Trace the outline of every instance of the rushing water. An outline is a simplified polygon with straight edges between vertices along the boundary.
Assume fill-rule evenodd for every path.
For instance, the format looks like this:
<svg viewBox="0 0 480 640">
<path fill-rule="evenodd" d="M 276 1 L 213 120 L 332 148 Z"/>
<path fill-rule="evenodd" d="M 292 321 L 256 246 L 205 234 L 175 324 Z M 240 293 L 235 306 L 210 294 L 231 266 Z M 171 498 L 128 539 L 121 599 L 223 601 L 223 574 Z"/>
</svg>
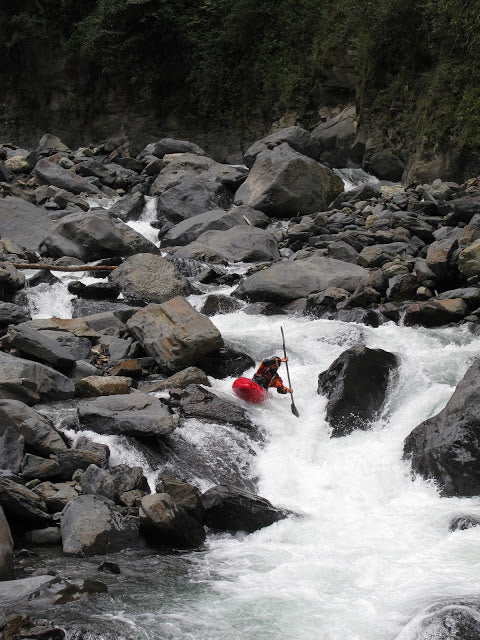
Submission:
<svg viewBox="0 0 480 640">
<path fill-rule="evenodd" d="M 96 630 L 102 637 L 141 640 L 390 640 L 413 640 L 420 620 L 419 611 L 443 599 L 476 596 L 480 591 L 480 528 L 451 532 L 448 523 L 458 514 L 480 515 L 480 499 L 441 498 L 433 483 L 411 476 L 409 464 L 401 459 L 404 439 L 418 423 L 442 410 L 471 361 L 480 354 L 480 339 L 463 327 L 430 330 L 399 327 L 391 323 L 375 328 L 342 322 L 280 316 L 251 316 L 241 312 L 212 318 L 228 345 L 249 353 L 257 363 L 266 356 L 281 353 L 281 325 L 285 332 L 294 397 L 300 419 L 290 412 L 290 398 L 272 393 L 265 404 L 247 407 L 252 420 L 265 432 L 265 445 L 235 435 L 235 429 L 187 421 L 174 436 L 198 449 L 210 463 L 211 474 L 200 470 L 195 483 L 203 490 L 234 465 L 258 480 L 258 493 L 273 503 L 299 514 L 249 535 L 209 535 L 203 549 L 189 553 L 158 554 L 153 551 L 127 551 L 113 556 L 123 569 L 119 577 L 94 573 L 102 558 L 42 560 L 44 571 L 61 567 L 61 575 L 92 575 L 109 583 L 109 593 L 62 609 L 57 615 L 65 626 Z M 385 349 L 398 355 L 402 364 L 382 416 L 369 431 L 357 431 L 345 437 L 332 438 L 325 417 L 326 398 L 317 394 L 317 377 L 343 350 L 358 343 Z M 143 464 L 151 486 L 166 469 L 152 467 L 140 453 L 131 451 L 126 440 L 96 436 L 112 447 L 114 463 Z M 232 379 L 212 380 L 213 391 L 231 399 Z M 193 305 L 200 305 L 202 295 L 190 297 Z"/>
</svg>

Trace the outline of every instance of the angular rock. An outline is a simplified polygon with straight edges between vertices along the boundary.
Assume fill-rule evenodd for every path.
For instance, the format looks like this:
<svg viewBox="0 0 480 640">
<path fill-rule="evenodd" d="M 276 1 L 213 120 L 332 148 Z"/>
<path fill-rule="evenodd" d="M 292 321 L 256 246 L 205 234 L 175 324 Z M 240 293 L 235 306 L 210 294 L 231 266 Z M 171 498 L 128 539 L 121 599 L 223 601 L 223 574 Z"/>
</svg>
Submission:
<svg viewBox="0 0 480 640">
<path fill-rule="evenodd" d="M 295 151 L 285 142 L 271 150 L 264 151 L 259 154 L 246 180 L 235 194 L 235 203 L 247 205 L 265 212 L 268 216 L 281 217 L 293 217 L 299 214 L 306 215 L 327 209 L 328 204 L 343 190 L 343 182 L 336 174 L 314 160 Z"/>
<path fill-rule="evenodd" d="M 84 400 L 79 403 L 78 412 L 80 423 L 83 427 L 102 434 L 127 435 L 140 438 L 161 437 L 170 433 L 176 428 L 176 422 L 163 403 L 156 398 L 140 392 L 126 395 L 105 396 L 91 400 Z"/>
<path fill-rule="evenodd" d="M 202 370 L 196 367 L 188 367 L 180 371 L 165 379 L 154 382 L 146 383 L 141 386 L 141 391 L 145 393 L 149 393 L 161 391 L 172 388 L 179 389 L 177 388 L 183 389 L 192 384 L 200 384 L 206 386 L 211 386 L 206 373 Z"/>
<path fill-rule="evenodd" d="M 480 372 L 480 359 L 476 359 L 466 372 L 444 409 L 439 413 L 418 425 L 405 440 L 404 449 L 404 457 L 411 460 L 412 470 L 426 478 L 431 478 L 435 480 L 442 494 L 446 496 L 480 496 L 480 425 L 478 417 L 480 408 L 480 393 L 478 385 L 478 376 Z"/>
<path fill-rule="evenodd" d="M 292 149 L 308 157 L 318 160 L 321 152 L 321 145 L 314 135 L 309 133 L 308 131 L 297 126 L 292 126 L 278 130 L 264 138 L 253 143 L 247 150 L 244 155 L 244 163 L 249 168 L 253 167 L 256 157 L 263 151 L 272 149 L 283 143 L 287 143 Z"/>
<path fill-rule="evenodd" d="M 0 352 L 0 399 L 9 399 L 22 401 L 28 404 L 33 404 L 43 399 L 61 400 L 73 397 L 74 391 L 74 385 L 73 381 L 53 369 L 42 364 Z"/>
<path fill-rule="evenodd" d="M 27 453 L 23 459 L 22 470 L 22 476 L 26 479 L 37 479 L 44 480 L 50 478 L 58 477 L 61 471 L 59 463 L 55 460 L 43 458 L 32 454 Z"/>
<path fill-rule="evenodd" d="M 13 303 L 4 302 L 0 302 L 0 326 L 2 328 L 11 324 L 19 324 L 26 321 L 31 320 L 31 316 L 29 310 L 26 308 Z"/>
<path fill-rule="evenodd" d="M 138 219 L 142 213 L 145 203 L 145 196 L 139 192 L 134 192 L 136 193 L 127 194 L 121 198 L 110 207 L 109 211 L 125 222 L 138 220 Z"/>
<path fill-rule="evenodd" d="M 6 196 L 5 198 L 0 198 L 0 237 L 12 240 L 29 249 L 38 250 L 40 244 L 45 236 L 49 233 L 53 226 L 53 223 L 49 217 L 46 210 L 17 197 Z"/>
<path fill-rule="evenodd" d="M 149 541 L 157 546 L 170 546 L 184 548 L 201 546 L 205 540 L 206 536 L 203 526 L 183 507 L 177 504 L 169 494 L 165 493 L 147 495 L 142 499 L 140 511 L 142 533 Z"/>
<path fill-rule="evenodd" d="M 194 486 L 188 483 L 179 481 L 172 478 L 162 478 L 160 482 L 156 484 L 156 493 L 166 493 L 170 495 L 178 506 L 182 507 L 200 522 L 202 522 L 204 517 L 204 510 L 201 492 Z"/>
<path fill-rule="evenodd" d="M 455 275 L 454 267 L 452 263 L 452 257 L 454 252 L 458 245 L 456 238 L 448 238 L 450 239 L 441 240 L 433 242 L 429 247 L 427 252 L 426 261 L 427 266 L 435 275 L 438 280 L 442 282 L 450 280 Z"/>
<path fill-rule="evenodd" d="M 0 400 L 0 432 L 3 436 L 9 428 L 19 434 L 32 451 L 45 456 L 66 449 L 67 447 L 62 437 L 46 418 L 27 405 L 16 400 L 5 400 Z"/>
<path fill-rule="evenodd" d="M 418 325 L 426 327 L 434 327 L 457 322 L 465 317 L 468 312 L 468 307 L 464 300 L 460 298 L 452 299 L 433 299 L 412 303 L 407 307 L 404 318 L 404 322 L 406 326 L 413 326 Z"/>
<path fill-rule="evenodd" d="M 286 511 L 276 508 L 266 499 L 251 493 L 226 485 L 218 485 L 203 493 L 202 500 L 205 511 L 204 524 L 212 529 L 232 532 L 243 531 L 250 533 L 285 518 L 289 515 Z"/>
<path fill-rule="evenodd" d="M 46 159 L 40 159 L 35 166 L 35 175 L 42 183 L 52 185 L 70 192 L 76 194 L 84 193 L 92 195 L 102 195 L 102 192 L 88 180 L 77 175 Z"/>
<path fill-rule="evenodd" d="M 56 545 L 61 543 L 61 533 L 59 527 L 55 526 L 39 529 L 34 529 L 28 532 L 24 538 L 24 541 L 28 544 L 34 546 L 47 546 Z"/>
<path fill-rule="evenodd" d="M 61 522 L 62 545 L 64 554 L 83 557 L 111 553 L 127 548 L 135 547 L 139 545 L 138 527 L 136 522 L 121 515 L 112 501 L 102 497 L 91 495 L 84 495 L 76 498 L 69 502 L 62 513 Z"/>
<path fill-rule="evenodd" d="M 125 394 L 129 394 L 132 383 L 132 379 L 124 376 L 89 376 L 76 381 L 76 396 L 82 398 Z"/>
<path fill-rule="evenodd" d="M 24 287 L 25 283 L 25 275 L 19 271 L 14 267 L 5 263 L 0 263 L 0 294 L 3 298 L 12 296 L 16 291 Z"/>
<path fill-rule="evenodd" d="M 10 528 L 2 507 L 0 507 L 0 581 L 11 580 L 13 577 L 13 550 L 14 546 Z"/>
<path fill-rule="evenodd" d="M 191 305 L 181 296 L 159 305 L 151 304 L 135 313 L 127 322 L 127 328 L 140 343 L 146 352 L 156 360 L 161 369 L 167 372 L 174 372 L 195 364 L 203 356 L 223 346 L 223 341 L 219 331 L 209 319 L 195 311 Z"/>
<path fill-rule="evenodd" d="M 398 640 L 405 638 L 411 638 L 417 640 L 476 640 L 480 635 L 480 605 L 477 599 L 465 600 L 460 598 L 456 600 L 447 600 L 433 604 L 418 612 L 416 616 L 398 636 Z"/>
<path fill-rule="evenodd" d="M 75 213 L 65 216 L 58 221 L 47 236 L 43 240 L 39 248 L 41 254 L 53 258 L 60 258 L 64 256 L 72 256 L 86 262 L 93 261 L 114 256 L 129 256 L 141 252 L 157 254 L 158 250 L 154 244 L 115 217 L 110 215 L 106 210 L 97 209 L 84 213 Z"/>
<path fill-rule="evenodd" d="M 68 284 L 68 291 L 75 295 L 86 299 L 99 300 L 115 300 L 118 296 L 120 292 L 120 287 L 111 282 L 102 282 L 86 285 L 79 281 L 75 281 Z"/>
<path fill-rule="evenodd" d="M 458 262 L 458 267 L 461 274 L 466 278 L 480 275 L 480 239 L 478 239 L 460 252 Z"/>
<path fill-rule="evenodd" d="M 221 398 L 212 392 L 198 385 L 190 385 L 184 391 L 180 393 L 179 402 L 181 411 L 186 418 L 194 418 L 220 424 L 231 424 L 243 428 L 250 429 L 253 425 L 245 409 L 236 403 L 225 399 Z"/>
<path fill-rule="evenodd" d="M 77 469 L 84 470 L 91 464 L 102 465 L 103 457 L 100 453 L 88 450 L 74 449 L 66 449 L 68 450 L 56 452 L 55 458 L 58 462 L 60 466 L 60 477 L 65 480 L 70 480 Z"/>
<path fill-rule="evenodd" d="M 207 375 L 218 379 L 222 379 L 228 377 L 238 377 L 247 370 L 255 366 L 255 362 L 251 357 L 244 353 L 227 347 L 226 347 L 210 353 L 206 356 L 199 360 L 198 364 Z"/>
<path fill-rule="evenodd" d="M 403 161 L 396 155 L 388 151 L 379 151 L 370 157 L 367 162 L 364 162 L 364 167 L 371 173 L 381 180 L 386 180 L 396 182 L 401 180 L 405 167 Z"/>
<path fill-rule="evenodd" d="M 0 506 L 3 507 L 6 516 L 11 526 L 20 527 L 33 524 L 46 525 L 50 523 L 50 518 L 44 501 L 34 492 L 4 476 L 0 476 Z"/>
<path fill-rule="evenodd" d="M 192 287 L 188 281 L 176 268 L 172 263 L 160 256 L 147 253 L 139 253 L 130 257 L 121 265 L 111 273 L 109 277 L 111 281 L 119 286 L 126 299 L 132 302 L 161 303 L 180 295 L 186 296 L 192 293 Z"/>
<path fill-rule="evenodd" d="M 197 259 L 207 262 L 221 259 L 233 262 L 261 262 L 278 260 L 280 256 L 275 238 L 269 231 L 246 225 L 240 225 L 224 231 L 208 231 L 199 236 L 196 240 L 185 246 L 176 248 L 172 254 L 174 259 Z"/>
<path fill-rule="evenodd" d="M 306 259 L 277 263 L 246 278 L 234 292 L 235 296 L 248 301 L 265 301 L 284 304 L 300 298 L 306 298 L 309 294 L 333 287 L 343 288 L 350 292 L 354 291 L 362 279 L 367 276 L 368 271 L 360 266 L 324 257 L 314 256 Z"/>
<path fill-rule="evenodd" d="M 242 306 L 240 302 L 229 296 L 223 295 L 212 294 L 207 296 L 200 311 L 203 315 L 212 316 L 218 314 L 225 314 L 234 312 L 239 310 Z"/>
<path fill-rule="evenodd" d="M 324 393 L 328 396 L 327 411 L 327 419 L 332 429 L 332 436 L 340 436 L 347 435 L 355 429 L 367 429 L 378 414 L 385 400 L 391 375 L 398 369 L 398 360 L 396 356 L 381 349 L 372 349 L 362 346 L 355 346 L 343 352 L 330 366 L 327 370 L 318 375 L 318 394 Z"/>
<path fill-rule="evenodd" d="M 45 503 L 49 513 L 56 513 L 62 511 L 69 501 L 77 497 L 78 493 L 75 489 L 72 483 L 65 482 L 57 483 L 47 481 L 39 484 L 33 488 L 33 492 L 39 496 Z"/>
<path fill-rule="evenodd" d="M 16 349 L 21 357 L 32 357 L 36 360 L 61 371 L 69 371 L 75 364 L 75 359 L 71 357 L 71 353 L 56 341 L 50 338 L 46 332 L 36 330 L 24 323 L 10 327 L 3 340 L 5 345 L 11 349 Z"/>
<path fill-rule="evenodd" d="M 0 429 L 4 431 L 0 437 L 0 469 L 8 470 L 17 475 L 20 471 L 25 449 L 25 441 L 22 435 L 10 427 L 2 425 Z"/>
<path fill-rule="evenodd" d="M 201 155 L 205 155 L 205 153 L 201 147 L 189 141 L 180 140 L 169 138 L 162 138 L 156 142 L 148 144 L 140 154 L 140 158 L 146 155 L 152 155 L 162 159 L 166 154 L 189 153 Z"/>
</svg>

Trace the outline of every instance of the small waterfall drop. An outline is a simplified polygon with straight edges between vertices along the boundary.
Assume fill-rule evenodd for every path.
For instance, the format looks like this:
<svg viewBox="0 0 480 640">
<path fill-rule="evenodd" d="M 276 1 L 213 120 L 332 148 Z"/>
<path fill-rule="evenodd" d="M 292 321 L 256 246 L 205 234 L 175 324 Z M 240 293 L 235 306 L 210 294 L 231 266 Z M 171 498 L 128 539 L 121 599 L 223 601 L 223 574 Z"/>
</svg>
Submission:
<svg viewBox="0 0 480 640">
<path fill-rule="evenodd" d="M 374 176 L 359 168 L 334 168 L 333 170 L 336 175 L 341 178 L 344 183 L 344 190 L 347 192 L 352 190 L 364 184 L 380 184 L 380 180 Z"/>
</svg>

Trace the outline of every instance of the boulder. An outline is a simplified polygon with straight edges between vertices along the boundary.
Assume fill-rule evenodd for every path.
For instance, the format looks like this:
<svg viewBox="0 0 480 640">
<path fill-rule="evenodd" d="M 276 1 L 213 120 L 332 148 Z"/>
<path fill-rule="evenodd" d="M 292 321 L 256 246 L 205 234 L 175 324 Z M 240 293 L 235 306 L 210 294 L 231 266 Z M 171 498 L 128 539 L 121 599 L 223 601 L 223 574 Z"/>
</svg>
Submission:
<svg viewBox="0 0 480 640">
<path fill-rule="evenodd" d="M 4 263 L 0 263 L 0 296 L 3 298 L 12 296 L 16 291 L 24 287 L 25 283 L 25 277 L 23 273 L 11 265 Z"/>
<path fill-rule="evenodd" d="M 243 428 L 250 429 L 254 426 L 249 418 L 246 410 L 235 402 L 221 398 L 212 392 L 199 385 L 189 385 L 186 389 L 179 394 L 179 404 L 182 414 L 187 418 L 194 418 L 220 424 L 231 424 Z"/>
<path fill-rule="evenodd" d="M 22 323 L 15 326 L 11 326 L 4 337 L 2 343 L 8 348 L 16 350 L 21 357 L 30 357 L 56 369 L 62 371 L 69 371 L 75 365 L 75 361 L 70 352 L 55 340 L 50 338 L 46 332 L 35 330 L 25 323 Z"/>
<path fill-rule="evenodd" d="M 235 312 L 242 308 L 242 303 L 231 297 L 226 295 L 210 294 L 205 299 L 200 311 L 203 315 L 212 316 L 218 314 L 225 314 Z"/>
<path fill-rule="evenodd" d="M 205 232 L 215 230 L 226 230 L 236 226 L 250 224 L 257 227 L 264 228 L 269 224 L 270 220 L 264 213 L 247 206 L 238 206 L 226 211 L 222 209 L 217 209 L 199 214 L 182 221 L 173 226 L 162 238 L 162 247 L 169 246 L 184 246 L 195 240 Z"/>
<path fill-rule="evenodd" d="M 136 392 L 128 395 L 105 396 L 89 400 L 84 400 L 79 403 L 78 410 L 79 420 L 82 427 L 103 434 L 126 435 L 140 438 L 161 437 L 169 434 L 175 429 L 176 423 L 174 418 L 163 403 L 159 399 L 144 393 Z"/>
<path fill-rule="evenodd" d="M 9 426 L 1 425 L 0 430 L 4 432 L 0 437 L 0 469 L 8 470 L 15 474 L 20 472 L 25 449 L 25 441 L 22 435 Z"/>
<path fill-rule="evenodd" d="M 36 546 L 48 546 L 61 544 L 61 534 L 59 526 L 53 526 L 40 529 L 31 529 L 24 537 L 24 542 L 29 545 Z"/>
<path fill-rule="evenodd" d="M 139 512 L 141 520 L 141 529 L 144 536 L 153 544 L 157 546 L 170 546 L 184 548 L 201 546 L 205 540 L 206 536 L 203 526 L 182 506 L 177 504 L 172 496 L 166 493 L 146 495 L 142 500 Z"/>
<path fill-rule="evenodd" d="M 386 180 L 395 182 L 399 182 L 402 178 L 405 166 L 402 160 L 397 156 L 391 152 L 387 151 L 379 151 L 375 153 L 364 162 L 364 168 L 370 173 L 382 180 Z"/>
<path fill-rule="evenodd" d="M 162 138 L 156 142 L 148 144 L 140 153 L 140 157 L 151 155 L 161 159 L 168 154 L 178 154 L 189 153 L 203 156 L 205 153 L 201 147 L 189 141 L 180 140 L 169 138 Z"/>
<path fill-rule="evenodd" d="M 448 238 L 446 239 L 433 242 L 428 248 L 426 259 L 427 266 L 435 275 L 440 282 L 448 282 L 455 276 L 455 268 L 452 262 L 452 257 L 458 246 L 458 242 L 456 238 Z"/>
<path fill-rule="evenodd" d="M 197 259 L 205 262 L 223 260 L 231 262 L 262 262 L 278 260 L 280 256 L 274 235 L 268 231 L 243 224 L 224 231 L 208 231 L 186 246 L 177 248 L 172 252 L 173 259 Z"/>
<path fill-rule="evenodd" d="M 38 250 L 43 238 L 51 231 L 53 224 L 45 209 L 30 203 L 22 198 L 7 196 L 0 199 L 0 236 L 15 241 L 23 247 L 34 250 Z"/>
<path fill-rule="evenodd" d="M 330 258 L 315 256 L 310 258 L 299 260 L 277 263 L 264 270 L 259 271 L 248 277 L 238 286 L 234 293 L 235 296 L 248 301 L 264 301 L 285 304 L 300 298 L 305 298 L 312 293 L 325 290 L 330 287 L 342 288 L 352 293 L 361 281 L 368 273 L 366 268 Z"/>
<path fill-rule="evenodd" d="M 82 360 L 89 360 L 91 356 L 92 343 L 88 338 L 76 336 L 69 331 L 53 330 L 46 329 L 41 331 L 41 333 L 58 344 L 67 353 L 69 358 L 75 361 Z"/>
<path fill-rule="evenodd" d="M 85 449 L 68 449 L 66 450 L 57 452 L 55 458 L 60 466 L 60 477 L 65 480 L 70 480 L 77 469 L 84 470 L 90 465 L 93 464 L 101 465 L 103 461 L 103 456 L 101 453 Z"/>
<path fill-rule="evenodd" d="M 259 154 L 246 180 L 235 193 L 235 204 L 244 204 L 260 210 L 273 217 L 289 218 L 299 215 L 306 215 L 324 210 L 328 205 L 343 189 L 343 182 L 336 174 L 314 160 L 295 151 L 287 143 L 283 143 L 273 149 L 264 151 Z"/>
<path fill-rule="evenodd" d="M 116 269 L 109 275 L 109 279 L 120 287 L 122 293 L 126 299 L 134 303 L 138 301 L 149 303 L 161 303 L 179 295 L 188 296 L 192 291 L 192 287 L 188 281 L 171 262 L 160 256 L 149 253 L 139 253 L 128 258 Z"/>
<path fill-rule="evenodd" d="M 45 133 L 40 140 L 38 146 L 37 150 L 48 151 L 67 151 L 70 149 L 56 136 L 51 134 Z"/>
<path fill-rule="evenodd" d="M 247 370 L 255 366 L 255 362 L 251 357 L 244 353 L 224 346 L 223 348 L 212 352 L 200 359 L 198 364 L 207 375 L 219 379 L 226 378 L 232 376 L 238 377 Z"/>
<path fill-rule="evenodd" d="M 43 458 L 27 452 L 24 457 L 22 465 L 22 477 L 28 480 L 31 479 L 35 479 L 44 480 L 50 478 L 58 477 L 61 471 L 59 463 L 56 460 Z"/>
<path fill-rule="evenodd" d="M 434 479 L 443 496 L 480 496 L 480 424 L 479 420 L 480 400 L 480 391 L 478 385 L 478 376 L 480 372 L 480 359 L 476 359 L 457 386 L 450 400 L 441 412 L 418 425 L 405 440 L 404 449 L 404 457 L 411 460 L 412 471 L 428 478 Z"/>
<path fill-rule="evenodd" d="M 191 305 L 182 297 L 177 297 L 162 304 L 150 304 L 136 312 L 127 322 L 127 328 L 141 344 L 147 354 L 154 358 L 162 370 L 173 373 L 194 364 L 205 355 L 223 346 L 223 341 L 220 333 L 213 323 L 206 317 L 195 311 Z"/>
<path fill-rule="evenodd" d="M 87 285 L 79 281 L 73 281 L 68 284 L 68 291 L 73 294 L 84 299 L 99 300 L 116 300 L 120 292 L 120 287 L 112 282 L 100 282 Z"/>
<path fill-rule="evenodd" d="M 85 193 L 91 195 L 103 195 L 101 191 L 88 180 L 79 176 L 42 157 L 37 163 L 34 170 L 36 177 L 44 184 L 52 185 L 75 194 Z"/>
<path fill-rule="evenodd" d="M 442 326 L 451 323 L 455 323 L 464 318 L 468 313 L 468 307 L 465 301 L 461 298 L 455 298 L 451 299 L 433 299 L 411 303 L 406 309 L 404 317 L 404 324 L 407 326 L 413 326 L 418 325 L 426 327 L 431 327 Z"/>
<path fill-rule="evenodd" d="M 11 580 L 13 577 L 13 541 L 9 525 L 4 513 L 3 507 L 0 507 L 0 581 Z"/>
<path fill-rule="evenodd" d="M 278 130 L 264 138 L 253 143 L 247 150 L 244 155 L 244 163 L 249 169 L 253 166 L 256 159 L 259 154 L 264 151 L 273 149 L 282 143 L 286 143 L 294 150 L 301 154 L 309 157 L 318 160 L 321 152 L 321 145 L 314 135 L 298 126 L 292 126 L 284 128 Z"/>
<path fill-rule="evenodd" d="M 398 368 L 398 360 L 396 356 L 381 349 L 371 349 L 364 346 L 355 346 L 343 352 L 332 364 L 329 368 L 318 376 L 318 386 L 317 393 L 327 395 L 328 399 L 326 416 L 332 430 L 332 436 L 341 436 L 349 434 L 355 429 L 367 429 L 378 415 L 385 400 L 392 373 Z"/>
<path fill-rule="evenodd" d="M 231 532 L 243 531 L 250 533 L 285 518 L 290 514 L 284 510 L 276 508 L 266 499 L 251 493 L 226 485 L 218 485 L 206 491 L 202 496 L 202 500 L 205 511 L 204 524 L 212 529 Z"/>
<path fill-rule="evenodd" d="M 16 528 L 20 528 L 31 525 L 49 525 L 51 517 L 47 512 L 46 504 L 38 495 L 31 490 L 5 476 L 0 476 L 0 506 L 3 507 L 6 516 L 11 526 Z"/>
<path fill-rule="evenodd" d="M 124 376 L 95 376 L 95 375 L 79 379 L 76 383 L 76 396 L 81 398 L 105 396 L 125 394 L 129 394 L 132 383 L 132 379 Z"/>
<path fill-rule="evenodd" d="M 148 484 L 143 474 L 141 467 L 130 467 L 126 465 L 120 465 L 112 467 L 107 470 L 101 468 L 95 465 L 90 465 L 84 472 L 79 481 L 83 494 L 93 494 L 103 496 L 115 502 L 122 502 L 122 497 L 125 493 L 133 491 L 138 491 L 140 497 L 149 492 Z"/>
<path fill-rule="evenodd" d="M 115 506 L 113 502 L 100 496 L 90 495 L 82 495 L 70 501 L 62 512 L 61 523 L 62 545 L 64 554 L 84 557 L 117 552 L 123 549 L 139 546 L 138 526 L 135 520 L 122 516 Z"/>
<path fill-rule="evenodd" d="M 149 393 L 161 391 L 172 388 L 179 389 L 177 388 L 183 389 L 192 384 L 200 384 L 206 386 L 211 386 L 206 373 L 202 369 L 195 367 L 188 367 L 180 371 L 165 379 L 154 382 L 147 382 L 141 386 L 141 390 L 145 393 Z"/>
<path fill-rule="evenodd" d="M 182 507 L 200 522 L 204 520 L 204 510 L 201 493 L 194 485 L 171 478 L 166 477 L 161 479 L 157 484 L 155 488 L 157 493 L 166 493 L 170 495 L 178 506 Z"/>
<path fill-rule="evenodd" d="M 480 635 L 480 604 L 477 598 L 467 600 L 461 599 L 454 600 L 450 599 L 432 604 L 417 613 L 414 619 L 410 621 L 401 633 L 397 636 L 397 640 L 476 640 Z"/>
<path fill-rule="evenodd" d="M 13 303 L 5 302 L 0 302 L 0 330 L 11 324 L 15 325 L 32 319 L 31 318 L 30 311 L 26 308 Z"/>
<path fill-rule="evenodd" d="M 355 106 L 348 106 L 339 113 L 329 118 L 315 127 L 311 133 L 311 137 L 315 140 L 320 148 L 320 153 L 316 159 L 326 163 L 328 166 L 341 167 L 346 167 L 349 161 L 360 163 L 362 159 L 365 146 L 357 137 L 357 116 Z M 335 60 L 332 68 L 337 74 L 339 69 Z M 352 78 L 347 81 L 347 84 L 351 84 Z M 334 82 L 339 82 L 337 77 Z M 350 73 L 354 70 L 350 68 Z"/>
<path fill-rule="evenodd" d="M 475 240 L 475 241 L 460 252 L 458 260 L 458 268 L 463 277 L 467 278 L 480 275 L 480 239 Z"/>
<path fill-rule="evenodd" d="M 129 256 L 140 252 L 158 254 L 158 249 L 153 243 L 114 216 L 109 215 L 107 211 L 100 209 L 96 209 L 88 212 L 75 213 L 62 217 L 54 226 L 51 231 L 43 240 L 39 248 L 41 254 L 53 258 L 60 258 L 64 256 L 72 256 L 86 262 L 93 261 L 114 256 Z"/>
<path fill-rule="evenodd" d="M 74 394 L 74 385 L 73 381 L 53 369 L 42 364 L 0 352 L 0 399 L 9 399 L 22 401 L 28 404 L 33 404 L 43 399 L 60 400 L 72 398 Z"/>
<path fill-rule="evenodd" d="M 61 512 L 69 501 L 77 497 L 78 493 L 74 486 L 77 483 L 69 482 L 64 482 L 54 483 L 47 481 L 36 485 L 32 490 L 36 494 L 45 502 L 48 512 L 53 513 Z"/>
<path fill-rule="evenodd" d="M 109 210 L 111 214 L 113 214 L 119 218 L 124 222 L 135 221 L 141 216 L 145 203 L 145 196 L 140 192 L 133 192 L 125 195 L 112 205 Z"/>
<path fill-rule="evenodd" d="M 52 425 L 49 420 L 30 407 L 20 401 L 9 399 L 4 399 L 0 401 L 0 434 L 4 437 L 7 430 L 11 430 L 19 434 L 24 440 L 31 451 L 46 456 L 66 449 L 67 447 L 62 437 Z"/>
</svg>

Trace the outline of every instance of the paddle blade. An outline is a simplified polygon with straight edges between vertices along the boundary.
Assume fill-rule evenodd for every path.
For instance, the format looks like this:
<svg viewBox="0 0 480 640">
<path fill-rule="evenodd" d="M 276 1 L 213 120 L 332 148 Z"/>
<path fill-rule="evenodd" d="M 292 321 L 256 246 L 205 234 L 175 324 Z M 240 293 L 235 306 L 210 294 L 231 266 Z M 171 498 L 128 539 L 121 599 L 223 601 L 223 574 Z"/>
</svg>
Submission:
<svg viewBox="0 0 480 640">
<path fill-rule="evenodd" d="M 292 399 L 291 408 L 292 414 L 296 416 L 297 418 L 301 416 L 300 415 Z"/>
</svg>

